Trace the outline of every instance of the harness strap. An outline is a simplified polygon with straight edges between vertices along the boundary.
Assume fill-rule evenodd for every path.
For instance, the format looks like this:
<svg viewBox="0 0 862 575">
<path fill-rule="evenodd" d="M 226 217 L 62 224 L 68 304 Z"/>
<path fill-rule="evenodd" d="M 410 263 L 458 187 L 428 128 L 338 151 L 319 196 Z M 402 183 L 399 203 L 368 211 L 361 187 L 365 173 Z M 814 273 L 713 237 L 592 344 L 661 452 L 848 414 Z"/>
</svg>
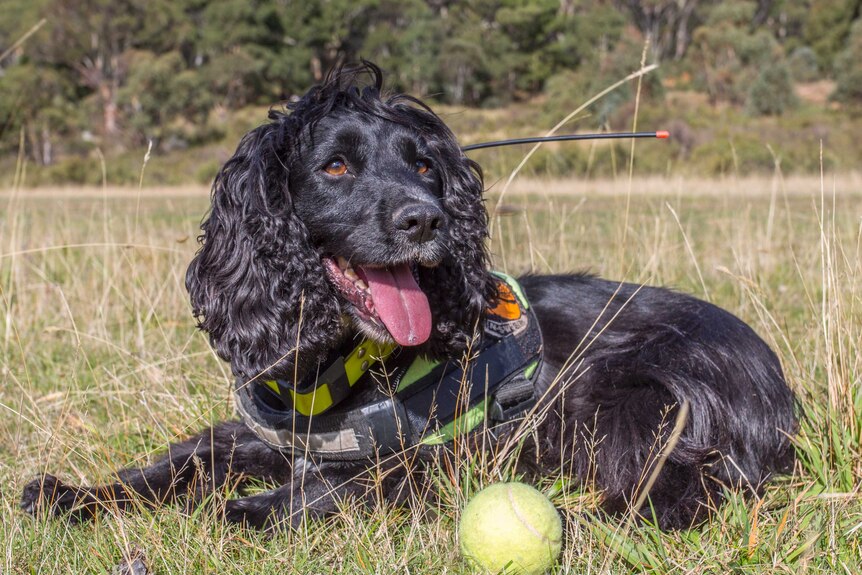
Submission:
<svg viewBox="0 0 862 575">
<path fill-rule="evenodd" d="M 506 422 L 521 416 L 537 402 L 535 383 L 542 357 L 542 340 L 538 322 L 514 279 L 504 276 L 501 281 L 499 303 L 485 315 L 484 332 L 473 358 L 466 367 L 457 362 L 433 362 L 409 353 L 409 347 L 395 361 L 403 365 L 386 376 L 395 392 L 390 395 L 378 394 L 378 399 L 353 407 L 327 409 L 344 398 L 332 394 L 333 381 L 345 381 L 340 376 L 333 379 L 330 371 L 345 372 L 344 361 L 334 361 L 319 378 L 326 391 L 319 393 L 321 384 L 307 392 L 312 397 L 304 410 L 274 406 L 271 400 L 274 389 L 270 383 L 238 385 L 235 390 L 237 410 L 249 427 L 266 443 L 275 449 L 314 455 L 333 460 L 363 460 L 387 452 L 398 452 L 413 445 L 440 445 L 487 422 Z M 285 398 L 285 384 L 278 381 L 278 398 Z M 376 349 L 384 358 L 393 353 L 394 349 Z M 289 395 L 293 406 L 298 406 L 297 395 Z M 355 380 L 344 386 L 349 393 Z M 371 366 L 363 365 L 363 374 Z M 318 404 L 321 397 L 328 401 Z"/>
<path fill-rule="evenodd" d="M 408 422 L 403 406 L 394 397 L 340 413 L 335 417 L 324 415 L 314 417 L 312 426 L 312 418 L 297 415 L 292 423 L 285 419 L 284 412 L 268 411 L 266 405 L 253 399 L 253 388 L 235 391 L 237 410 L 250 429 L 272 448 L 299 453 L 315 454 L 327 459 L 356 460 L 371 458 L 379 451 L 397 451 L 403 449 L 402 430 L 407 428 Z"/>
<path fill-rule="evenodd" d="M 285 380 L 277 379 L 262 382 L 285 403 L 289 401 L 295 411 L 304 416 L 319 415 L 348 397 L 352 388 L 370 368 L 380 361 L 384 360 L 396 350 L 397 346 L 393 344 L 383 344 L 370 340 L 364 340 L 345 357 L 338 353 L 331 355 L 327 362 L 329 366 L 323 373 L 313 373 L 298 385 L 293 385 Z"/>
</svg>

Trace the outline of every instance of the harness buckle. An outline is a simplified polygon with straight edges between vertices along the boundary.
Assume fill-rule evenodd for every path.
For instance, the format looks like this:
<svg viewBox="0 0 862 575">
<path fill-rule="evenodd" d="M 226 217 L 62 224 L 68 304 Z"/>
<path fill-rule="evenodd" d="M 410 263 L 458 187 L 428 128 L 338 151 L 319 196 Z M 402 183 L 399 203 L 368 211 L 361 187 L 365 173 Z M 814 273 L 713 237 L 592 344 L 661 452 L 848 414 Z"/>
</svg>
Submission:
<svg viewBox="0 0 862 575">
<path fill-rule="evenodd" d="M 499 388 L 490 403 L 488 411 L 488 418 L 498 422 L 507 422 L 522 416 L 535 406 L 538 400 L 533 382 L 519 373 Z"/>
</svg>

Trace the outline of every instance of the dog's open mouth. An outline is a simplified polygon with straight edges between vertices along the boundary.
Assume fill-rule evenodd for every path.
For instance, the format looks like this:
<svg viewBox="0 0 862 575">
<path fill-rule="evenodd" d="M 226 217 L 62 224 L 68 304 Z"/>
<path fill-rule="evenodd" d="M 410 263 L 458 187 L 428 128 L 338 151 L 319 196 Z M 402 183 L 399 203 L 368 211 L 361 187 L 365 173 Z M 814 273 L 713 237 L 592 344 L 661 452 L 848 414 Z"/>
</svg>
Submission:
<svg viewBox="0 0 862 575">
<path fill-rule="evenodd" d="M 424 343 L 430 336 L 432 323 L 430 307 L 426 296 L 422 291 L 415 278 L 413 264 L 408 263 L 386 266 L 351 265 L 344 257 L 331 258 L 325 256 L 323 263 L 332 282 L 363 320 L 382 326 L 400 346 L 415 346 Z"/>
</svg>

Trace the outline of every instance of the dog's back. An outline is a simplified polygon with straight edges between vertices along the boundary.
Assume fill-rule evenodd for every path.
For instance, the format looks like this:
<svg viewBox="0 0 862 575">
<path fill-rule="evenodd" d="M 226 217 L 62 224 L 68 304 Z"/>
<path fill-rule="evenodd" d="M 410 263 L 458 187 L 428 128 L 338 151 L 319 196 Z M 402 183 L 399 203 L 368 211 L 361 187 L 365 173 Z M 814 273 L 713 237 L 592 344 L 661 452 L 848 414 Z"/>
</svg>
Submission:
<svg viewBox="0 0 862 575">
<path fill-rule="evenodd" d="M 795 432 L 794 397 L 785 382 L 779 360 L 765 342 L 744 322 L 717 306 L 671 290 L 609 281 L 583 275 L 527 276 L 520 280 L 536 311 L 544 335 L 546 364 L 541 379 L 550 410 L 543 426 L 543 461 L 549 469 L 560 468 L 586 478 L 593 478 L 604 493 L 609 509 L 623 510 L 642 494 L 658 460 L 664 466 L 649 490 L 649 501 L 638 511 L 657 520 L 662 527 L 686 527 L 699 520 L 720 503 L 722 489 L 733 487 L 757 491 L 772 474 L 787 471 L 794 460 L 790 437 Z M 683 404 L 688 412 L 678 437 L 671 438 L 676 419 Z"/>
</svg>

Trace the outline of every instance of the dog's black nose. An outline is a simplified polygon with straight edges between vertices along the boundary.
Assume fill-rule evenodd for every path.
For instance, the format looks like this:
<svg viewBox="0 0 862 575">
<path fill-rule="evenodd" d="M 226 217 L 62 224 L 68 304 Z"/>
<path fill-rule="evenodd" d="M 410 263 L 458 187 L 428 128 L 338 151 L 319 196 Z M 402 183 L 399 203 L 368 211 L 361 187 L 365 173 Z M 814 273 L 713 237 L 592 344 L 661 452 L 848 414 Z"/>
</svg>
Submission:
<svg viewBox="0 0 862 575">
<path fill-rule="evenodd" d="M 409 240 L 418 243 L 424 243 L 435 238 L 443 220 L 443 213 L 438 207 L 428 203 L 415 203 L 400 208 L 393 213 L 393 221 L 396 229 L 404 233 Z"/>
</svg>

